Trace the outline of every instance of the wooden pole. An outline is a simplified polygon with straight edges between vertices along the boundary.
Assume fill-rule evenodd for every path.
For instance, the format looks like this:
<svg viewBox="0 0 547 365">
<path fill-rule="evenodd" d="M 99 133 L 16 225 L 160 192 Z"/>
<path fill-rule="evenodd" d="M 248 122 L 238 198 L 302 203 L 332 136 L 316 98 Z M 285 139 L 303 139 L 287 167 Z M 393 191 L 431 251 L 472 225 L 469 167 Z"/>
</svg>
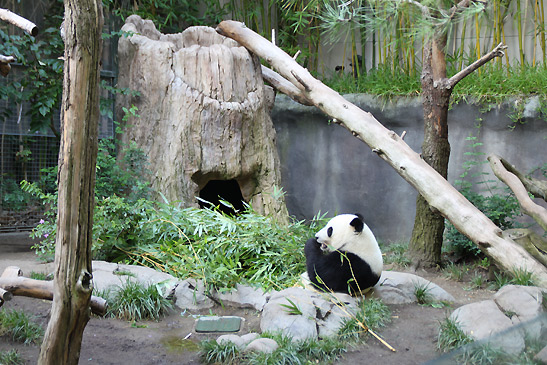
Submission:
<svg viewBox="0 0 547 365">
<path fill-rule="evenodd" d="M 38 364 L 78 364 L 84 328 L 89 320 L 89 305 L 93 287 L 92 280 L 91 254 L 95 176 L 98 141 L 100 60 L 103 19 L 101 0 L 65 0 L 64 23 L 65 42 L 63 91 L 61 113 L 62 133 L 59 158 L 58 213 L 55 253 L 55 264 L 52 311 L 41 348 Z"/>
</svg>

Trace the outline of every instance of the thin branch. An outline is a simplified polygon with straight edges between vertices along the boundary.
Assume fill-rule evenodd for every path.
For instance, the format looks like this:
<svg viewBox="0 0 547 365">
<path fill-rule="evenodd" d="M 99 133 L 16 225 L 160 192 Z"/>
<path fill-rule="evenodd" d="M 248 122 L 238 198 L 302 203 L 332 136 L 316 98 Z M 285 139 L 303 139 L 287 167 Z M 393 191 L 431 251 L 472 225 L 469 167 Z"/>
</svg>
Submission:
<svg viewBox="0 0 547 365">
<path fill-rule="evenodd" d="M 518 178 L 523 184 L 528 192 L 534 196 L 535 198 L 539 198 L 547 201 L 547 181 L 544 181 L 527 176 L 523 174 L 507 161 L 499 156 L 500 161 L 507 170 L 517 176 Z"/>
<path fill-rule="evenodd" d="M 491 51 L 483 56 L 479 59 L 456 74 L 449 79 L 447 83 L 447 88 L 453 88 L 457 83 L 470 74 L 488 62 L 496 57 L 502 57 L 505 55 L 504 50 L 508 47 L 500 42 L 492 51 Z"/>
<path fill-rule="evenodd" d="M 491 155 L 487 158 L 495 175 L 511 189 L 515 195 L 524 213 L 533 218 L 543 229 L 547 231 L 547 209 L 535 204 L 528 194 L 522 182 L 518 178 L 517 176 L 507 170 L 504 166 L 499 156 Z"/>
<path fill-rule="evenodd" d="M 297 102 L 301 104 L 310 106 L 313 105 L 301 91 L 290 82 L 280 75 L 266 66 L 262 65 L 262 74 L 264 79 L 273 87 L 277 90 L 287 95 L 292 99 Z"/>
<path fill-rule="evenodd" d="M 28 20 L 14 13 L 9 10 L 0 8 L 0 19 L 4 21 L 14 25 L 22 29 L 32 36 L 37 36 L 39 29 L 35 24 Z"/>
</svg>

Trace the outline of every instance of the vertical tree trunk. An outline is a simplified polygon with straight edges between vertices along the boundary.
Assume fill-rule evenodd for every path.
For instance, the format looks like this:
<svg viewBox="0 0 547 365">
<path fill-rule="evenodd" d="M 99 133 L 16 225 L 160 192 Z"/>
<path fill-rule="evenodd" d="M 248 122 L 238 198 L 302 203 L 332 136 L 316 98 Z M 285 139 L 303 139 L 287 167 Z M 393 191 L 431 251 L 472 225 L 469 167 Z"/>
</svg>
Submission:
<svg viewBox="0 0 547 365">
<path fill-rule="evenodd" d="M 59 157 L 59 177 L 58 216 L 55 261 L 54 295 L 51 316 L 41 349 L 38 364 L 78 364 L 83 332 L 89 318 L 89 303 L 92 290 L 91 259 L 92 226 L 99 112 L 99 66 L 101 45 L 102 17 L 102 2 L 98 0 L 65 0 L 65 19 L 64 23 L 65 43 L 64 83 L 62 105 L 62 130 L 61 149 Z"/>
<path fill-rule="evenodd" d="M 447 118 L 451 88 L 446 88 L 442 81 L 446 79 L 446 61 L 445 56 L 446 36 L 439 36 L 428 42 L 424 48 L 424 57 L 422 73 L 422 101 L 424 117 L 424 140 L 422 146 L 422 158 L 446 179 L 447 175 L 450 150 L 448 139 L 448 125 Z M 415 267 L 421 266 L 432 267 L 440 264 L 444 227 L 444 217 L 432 210 L 430 206 L 422 196 L 418 195 L 416 205 L 416 216 L 412 235 L 409 246 L 409 254 L 412 258 Z"/>
</svg>

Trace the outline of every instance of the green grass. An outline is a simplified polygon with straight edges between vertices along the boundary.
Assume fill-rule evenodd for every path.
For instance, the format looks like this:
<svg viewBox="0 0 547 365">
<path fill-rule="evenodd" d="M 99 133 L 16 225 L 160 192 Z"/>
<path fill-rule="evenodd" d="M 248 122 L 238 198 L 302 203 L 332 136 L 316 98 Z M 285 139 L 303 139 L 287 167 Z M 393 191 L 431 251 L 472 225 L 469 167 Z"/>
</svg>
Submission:
<svg viewBox="0 0 547 365">
<path fill-rule="evenodd" d="M 343 341 L 357 341 L 362 337 L 367 335 L 365 328 L 376 330 L 387 325 L 391 320 L 391 310 L 379 299 L 372 298 L 370 299 L 359 301 L 359 308 L 355 316 L 351 318 L 344 319 L 338 335 Z"/>
<path fill-rule="evenodd" d="M 108 304 L 107 316 L 114 317 L 131 321 L 136 321 L 148 319 L 159 320 L 168 310 L 172 308 L 172 302 L 161 295 L 161 290 L 160 285 L 154 285 L 146 286 L 140 283 L 128 280 L 116 291 L 99 293 L 95 294 L 108 300 Z"/>
<path fill-rule="evenodd" d="M 0 351 L 0 364 L 3 365 L 22 365 L 25 363 L 18 352 L 15 350 L 12 350 L 8 351 Z"/>
<path fill-rule="evenodd" d="M 458 348 L 466 344 L 473 342 L 472 338 L 465 334 L 461 329 L 457 322 L 451 318 L 447 317 L 440 325 L 439 335 L 438 336 L 437 347 L 440 351 L 445 352 Z"/>
<path fill-rule="evenodd" d="M 381 249 L 384 255 L 384 264 L 395 264 L 401 267 L 406 267 L 411 264 L 411 260 L 405 255 L 408 250 L 408 242 L 402 242 L 400 243 L 381 244 Z"/>
<path fill-rule="evenodd" d="M 451 262 L 443 269 L 443 271 L 444 275 L 450 279 L 452 280 L 459 281 L 459 282 L 463 281 L 465 276 L 469 271 L 469 266 L 466 264 L 455 264 Z"/>
<path fill-rule="evenodd" d="M 470 282 L 471 284 L 470 289 L 480 289 L 485 285 L 487 281 L 485 277 L 481 274 L 479 273 L 475 273 L 473 277 L 471 278 Z"/>
<path fill-rule="evenodd" d="M 29 276 L 31 279 L 40 280 L 48 280 L 48 274 L 39 272 L 36 272 L 32 271 Z"/>
<path fill-rule="evenodd" d="M 13 311 L 0 310 L 0 335 L 6 335 L 14 341 L 21 342 L 25 344 L 40 343 L 44 333 L 43 328 L 35 322 L 33 318 L 22 311 L 11 310 Z"/>
<path fill-rule="evenodd" d="M 538 365 L 542 362 L 534 357 L 542 350 L 545 345 L 544 340 L 537 338 L 532 338 L 528 336 L 525 336 L 525 346 L 523 351 L 517 354 L 504 352 L 502 348 L 496 347 L 489 343 L 482 343 L 472 344 L 463 348 L 462 350 L 455 354 L 454 359 L 455 363 L 464 364 L 485 364 L 520 365 Z"/>
<path fill-rule="evenodd" d="M 414 294 L 416 298 L 418 304 L 422 304 L 423 305 L 431 303 L 433 300 L 432 294 L 431 296 L 430 291 L 429 283 L 415 283 L 414 288 Z"/>
<path fill-rule="evenodd" d="M 501 103 L 506 101 L 508 97 L 524 97 L 532 95 L 537 95 L 544 99 L 547 95 L 547 91 L 544 86 L 547 82 L 547 67 L 533 67 L 529 65 L 517 65 L 509 68 L 496 65 L 492 63 L 481 67 L 481 72 L 475 72 L 458 83 L 452 94 L 452 103 L 465 102 L 471 97 L 474 101 L 481 103 Z M 355 93 L 364 93 L 389 98 L 397 96 L 417 96 L 421 94 L 420 71 L 409 74 L 398 67 L 394 68 L 380 64 L 379 68 L 363 74 L 357 79 L 348 73 L 342 74 L 336 74 L 323 80 L 325 84 L 342 94 Z M 457 72 L 449 67 L 448 73 L 449 77 Z"/>
</svg>

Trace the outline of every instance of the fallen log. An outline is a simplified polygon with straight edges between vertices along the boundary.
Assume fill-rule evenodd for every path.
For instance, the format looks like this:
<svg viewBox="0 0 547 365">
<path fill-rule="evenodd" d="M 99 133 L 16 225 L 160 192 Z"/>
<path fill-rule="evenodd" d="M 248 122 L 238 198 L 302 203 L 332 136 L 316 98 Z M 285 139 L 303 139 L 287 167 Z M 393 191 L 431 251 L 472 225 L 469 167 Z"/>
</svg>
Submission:
<svg viewBox="0 0 547 365">
<path fill-rule="evenodd" d="M 46 281 L 27 278 L 22 276 L 22 272 L 17 266 L 9 266 L 0 277 L 0 298 L 4 301 L 10 300 L 12 295 L 31 297 L 40 299 L 53 300 L 53 281 Z M 106 300 L 100 297 L 91 296 L 90 307 L 93 313 L 100 316 L 104 316 L 106 314 L 107 306 Z M 6 294 L 9 299 L 6 299 Z"/>
<path fill-rule="evenodd" d="M 390 165 L 423 196 L 432 208 L 449 220 L 457 229 L 468 237 L 489 257 L 500 267 L 509 272 L 519 269 L 532 272 L 538 285 L 547 288 L 547 268 L 530 255 L 525 249 L 511 240 L 502 237 L 502 230 L 471 203 L 445 179 L 430 166 L 394 132 L 387 129 L 368 112 L 363 111 L 315 78 L 286 53 L 241 23 L 233 21 L 222 21 L 217 28 L 217 32 L 235 40 L 252 52 L 265 60 L 283 77 L 299 89 L 305 99 L 311 101 L 314 105 L 346 128 L 356 137 L 367 144 L 376 154 Z"/>
</svg>

